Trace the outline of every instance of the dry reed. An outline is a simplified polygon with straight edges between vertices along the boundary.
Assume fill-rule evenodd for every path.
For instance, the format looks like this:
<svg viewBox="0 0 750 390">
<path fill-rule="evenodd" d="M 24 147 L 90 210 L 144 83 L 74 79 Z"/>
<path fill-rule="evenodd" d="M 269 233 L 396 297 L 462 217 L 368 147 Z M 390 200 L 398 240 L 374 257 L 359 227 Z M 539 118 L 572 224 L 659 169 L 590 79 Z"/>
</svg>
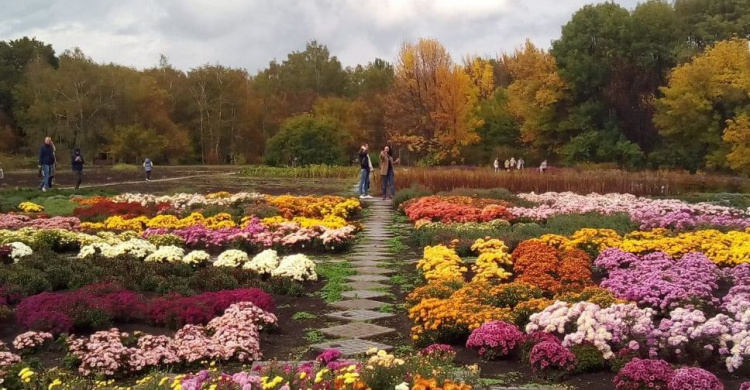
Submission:
<svg viewBox="0 0 750 390">
<path fill-rule="evenodd" d="M 563 192 L 568 191 L 581 194 L 596 193 L 628 193 L 641 196 L 675 195 L 702 192 L 742 192 L 747 186 L 746 181 L 741 178 L 722 175 L 692 174 L 678 172 L 656 171 L 631 172 L 616 170 L 579 171 L 572 169 L 556 169 L 543 174 L 535 169 L 507 172 L 503 171 L 496 173 L 489 169 L 477 168 L 465 168 L 433 167 L 431 168 L 405 168 L 397 170 L 395 182 L 397 189 L 408 188 L 415 185 L 421 186 L 435 192 L 448 191 L 458 188 L 473 188 L 477 189 L 504 188 L 516 193 L 525 192 Z M 375 193 L 380 194 L 381 176 L 376 174 L 372 187 Z"/>
</svg>

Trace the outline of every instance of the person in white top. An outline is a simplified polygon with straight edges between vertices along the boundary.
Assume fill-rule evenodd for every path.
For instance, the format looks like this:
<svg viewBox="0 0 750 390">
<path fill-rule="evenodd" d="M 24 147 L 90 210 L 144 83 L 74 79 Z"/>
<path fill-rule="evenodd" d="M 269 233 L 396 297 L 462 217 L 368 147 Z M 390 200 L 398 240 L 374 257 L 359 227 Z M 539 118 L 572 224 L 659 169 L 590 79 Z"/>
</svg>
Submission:
<svg viewBox="0 0 750 390">
<path fill-rule="evenodd" d="M 510 162 L 510 167 L 511 169 L 515 168 L 516 164 L 516 159 L 515 161 L 514 157 L 511 157 Z"/>
<path fill-rule="evenodd" d="M 541 164 L 539 168 L 540 173 L 545 173 L 547 169 L 547 160 L 544 160 Z"/>
<path fill-rule="evenodd" d="M 496 158 L 493 163 L 494 171 L 497 172 L 499 171 L 499 160 L 500 159 Z"/>
<path fill-rule="evenodd" d="M 519 160 L 517 162 L 517 168 L 518 170 L 522 170 L 524 166 L 524 162 L 523 158 L 519 158 Z"/>
<path fill-rule="evenodd" d="M 507 173 L 508 171 L 509 173 L 510 168 L 510 164 L 509 160 L 506 159 L 504 162 L 504 167 Z"/>
</svg>

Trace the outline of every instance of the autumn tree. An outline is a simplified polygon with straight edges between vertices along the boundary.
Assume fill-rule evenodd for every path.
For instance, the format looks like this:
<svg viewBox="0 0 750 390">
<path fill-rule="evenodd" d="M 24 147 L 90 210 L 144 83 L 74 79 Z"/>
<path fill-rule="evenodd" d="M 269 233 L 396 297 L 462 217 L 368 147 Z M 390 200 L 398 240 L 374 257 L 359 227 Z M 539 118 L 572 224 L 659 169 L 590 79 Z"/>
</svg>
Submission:
<svg viewBox="0 0 750 390">
<path fill-rule="evenodd" d="M 742 113 L 735 118 L 727 120 L 727 125 L 723 135 L 723 140 L 730 145 L 730 151 L 727 156 L 728 164 L 732 169 L 746 174 L 750 174 L 750 116 L 746 113 Z"/>
<path fill-rule="evenodd" d="M 331 118 L 317 117 L 307 114 L 302 114 L 286 120 L 281 130 L 268 141 L 265 156 L 265 162 L 272 166 L 278 166 L 297 163 L 301 165 L 322 164 L 332 165 L 346 163 L 346 157 L 341 140 L 343 130 L 340 122 Z"/>
<path fill-rule="evenodd" d="M 670 75 L 668 86 L 661 89 L 664 96 L 657 101 L 657 110 L 654 120 L 661 134 L 664 138 L 671 161 L 675 161 L 692 170 L 707 167 L 721 168 L 727 166 L 727 155 L 732 145 L 734 156 L 728 164 L 739 169 L 745 165 L 737 162 L 743 154 L 742 147 L 744 140 L 746 118 L 741 115 L 750 113 L 750 52 L 748 48 L 748 39 L 738 39 L 719 42 L 691 61 L 674 69 Z"/>
<path fill-rule="evenodd" d="M 520 123 L 521 140 L 540 152 L 549 151 L 562 141 L 557 133 L 558 115 L 559 108 L 567 93 L 567 86 L 558 73 L 555 58 L 546 52 L 534 46 L 531 42 L 527 41 L 522 49 L 516 50 L 513 55 L 503 55 L 502 61 L 507 68 L 513 80 L 508 89 L 508 110 Z"/>
<path fill-rule="evenodd" d="M 469 76 L 472 82 L 476 87 L 478 91 L 478 97 L 481 99 L 488 99 L 493 93 L 495 88 L 494 71 L 494 66 L 491 60 L 482 58 L 477 56 L 472 57 L 465 57 L 463 60 L 463 66 L 465 71 Z"/>
<path fill-rule="evenodd" d="M 403 144 L 423 157 L 426 163 L 450 162 L 458 160 L 460 148 L 477 142 L 476 128 L 481 124 L 475 112 L 478 96 L 478 89 L 464 69 L 454 64 L 444 47 L 437 40 L 423 39 L 414 44 L 406 43 L 402 46 L 396 66 L 396 75 L 393 87 L 387 99 L 386 118 L 386 130 L 388 135 L 394 142 Z"/>
</svg>

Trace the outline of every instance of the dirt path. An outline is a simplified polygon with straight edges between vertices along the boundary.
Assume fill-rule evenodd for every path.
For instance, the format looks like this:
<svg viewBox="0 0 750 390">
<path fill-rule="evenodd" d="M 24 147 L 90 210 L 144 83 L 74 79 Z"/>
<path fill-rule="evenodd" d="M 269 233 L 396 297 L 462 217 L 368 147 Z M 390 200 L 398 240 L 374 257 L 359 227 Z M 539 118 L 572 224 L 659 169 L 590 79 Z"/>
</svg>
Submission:
<svg viewBox="0 0 750 390">
<path fill-rule="evenodd" d="M 153 179 L 148 181 L 142 180 L 126 181 L 116 182 L 100 183 L 85 185 L 81 185 L 80 188 L 95 188 L 113 186 L 123 185 L 134 184 L 142 185 L 144 182 L 149 183 L 153 183 L 166 182 L 190 179 L 197 178 L 203 178 L 210 174 L 205 173 L 203 174 L 186 176 L 165 178 L 163 179 Z M 211 177 L 218 177 L 235 175 L 237 172 L 229 172 L 225 173 L 210 173 Z M 60 187 L 63 189 L 72 189 L 75 187 Z"/>
</svg>

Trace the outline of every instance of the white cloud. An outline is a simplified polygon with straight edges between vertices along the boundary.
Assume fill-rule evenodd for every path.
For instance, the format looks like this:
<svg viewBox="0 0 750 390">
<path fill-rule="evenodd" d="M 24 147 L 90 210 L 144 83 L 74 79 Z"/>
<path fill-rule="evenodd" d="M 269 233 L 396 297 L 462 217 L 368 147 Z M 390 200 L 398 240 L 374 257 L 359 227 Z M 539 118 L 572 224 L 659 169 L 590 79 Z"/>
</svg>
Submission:
<svg viewBox="0 0 750 390">
<path fill-rule="evenodd" d="M 512 51 L 528 38 L 541 47 L 549 47 L 551 41 L 559 36 L 561 27 L 578 8 L 591 1 L 581 0 L 279 0 L 132 0 L 125 2 L 110 0 L 28 0 L 22 1 L 0 0 L 4 10 L 0 17 L 0 40 L 32 36 L 51 44 L 58 53 L 77 46 L 95 60 L 142 67 L 154 66 L 161 54 L 167 55 L 175 66 L 186 69 L 208 63 L 219 63 L 255 71 L 265 67 L 271 59 L 284 59 L 290 51 L 304 49 L 305 42 L 315 39 L 324 44 L 347 65 L 366 63 L 377 57 L 393 61 L 402 42 L 428 36 L 439 39 L 457 60 L 468 54 L 495 55 L 502 51 Z M 637 0 L 619 0 L 627 8 L 635 6 Z"/>
</svg>

